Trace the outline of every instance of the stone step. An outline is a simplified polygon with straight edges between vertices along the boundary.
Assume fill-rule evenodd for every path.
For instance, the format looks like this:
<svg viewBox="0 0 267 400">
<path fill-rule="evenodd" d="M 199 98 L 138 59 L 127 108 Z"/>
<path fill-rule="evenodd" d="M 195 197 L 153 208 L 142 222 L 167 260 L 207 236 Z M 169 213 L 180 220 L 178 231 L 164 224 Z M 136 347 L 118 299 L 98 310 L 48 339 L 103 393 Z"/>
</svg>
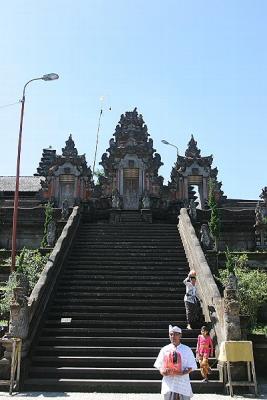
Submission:
<svg viewBox="0 0 267 400">
<path fill-rule="evenodd" d="M 167 251 L 159 249 L 155 250 L 151 249 L 150 251 L 146 252 L 138 251 L 134 251 L 129 248 L 114 249 L 110 248 L 110 249 L 105 248 L 95 249 L 84 247 L 80 249 L 73 249 L 71 258 L 89 257 L 89 258 L 93 259 L 96 257 L 105 258 L 108 256 L 116 257 L 116 258 L 120 257 L 121 259 L 130 258 L 136 257 L 138 259 L 157 258 L 164 259 L 168 258 L 171 259 L 175 258 L 181 261 L 186 259 L 185 256 L 181 256 L 178 249 L 174 249 Z"/>
<path fill-rule="evenodd" d="M 143 247 L 145 245 L 152 246 L 150 245 L 159 246 L 166 246 L 166 245 L 175 247 L 177 246 L 179 248 L 179 244 L 175 238 L 165 238 L 161 236 L 157 237 L 150 238 L 145 235 L 142 237 L 132 237 L 129 241 L 129 238 L 126 239 L 124 235 L 120 237 L 111 235 L 111 237 L 89 237 L 79 240 L 79 245 L 85 246 L 90 245 L 100 244 L 104 247 L 109 244 L 109 247 L 111 244 L 131 247 L 133 245 L 137 245 L 141 243 Z"/>
<path fill-rule="evenodd" d="M 109 279 L 114 277 L 114 275 L 119 274 L 124 279 L 126 276 L 129 280 L 132 277 L 136 278 L 136 276 L 139 277 L 141 273 L 143 278 L 147 278 L 168 279 L 179 278 L 181 279 L 185 277 L 185 273 L 176 271 L 166 271 L 144 270 L 146 271 L 140 270 L 131 270 L 129 276 L 129 270 L 126 269 L 122 270 L 118 269 L 114 269 L 110 270 L 109 268 L 104 269 L 98 268 L 100 269 L 75 269 L 75 266 L 72 270 L 71 268 L 65 269 L 64 273 L 61 278 L 72 278 L 77 276 L 87 278 L 93 278 L 104 277 Z"/>
<path fill-rule="evenodd" d="M 70 305 L 52 305 L 51 310 L 56 310 L 65 311 L 70 310 L 78 312 L 83 312 L 88 314 L 88 316 L 91 314 L 99 313 L 113 316 L 113 314 L 131 314 L 129 315 L 135 314 L 135 315 L 140 313 L 162 315 L 166 314 L 179 315 L 179 311 L 183 316 L 185 310 L 182 310 L 176 306 L 167 307 L 163 306 L 164 307 L 156 306 L 145 305 L 131 306 L 121 305 L 117 306 L 113 305 L 109 306 L 110 305 L 78 305 L 72 304 Z"/>
<path fill-rule="evenodd" d="M 165 266 L 159 265 L 135 265 L 132 263 L 129 265 L 99 265 L 95 267 L 86 263 L 80 264 L 74 263 L 67 263 L 63 273 L 67 274 L 76 273 L 78 276 L 80 272 L 83 273 L 98 273 L 102 272 L 110 274 L 115 274 L 117 273 L 122 275 L 135 273 L 148 275 L 153 273 L 154 274 L 159 274 L 159 275 L 167 273 L 183 277 L 188 275 L 189 270 L 184 267 L 184 263 L 181 267 L 176 263 L 172 265 Z"/>
<path fill-rule="evenodd" d="M 127 226 L 127 229 L 122 227 L 120 229 L 116 228 L 110 229 L 91 229 L 80 232 L 77 237 L 77 240 L 87 239 L 88 237 L 92 238 L 107 237 L 111 237 L 112 235 L 116 237 L 121 237 L 125 240 L 130 240 L 133 238 L 138 238 L 146 236 L 151 239 L 163 237 L 161 238 L 164 239 L 168 236 L 172 239 L 176 239 L 177 243 L 181 243 L 181 238 L 180 238 L 178 230 L 172 230 L 152 229 L 148 229 L 144 226 L 138 227 L 131 226 L 130 230 Z"/>
<path fill-rule="evenodd" d="M 102 260 L 98 259 L 90 260 L 90 257 L 80 258 L 82 259 L 70 258 L 67 264 L 76 264 L 79 269 L 82 265 L 86 265 L 91 267 L 95 266 L 96 268 L 100 266 L 103 267 L 114 267 L 114 266 L 118 267 L 123 266 L 123 267 L 132 266 L 136 266 L 136 268 L 150 266 L 156 266 L 160 267 L 164 270 L 170 267 L 170 271 L 173 266 L 185 266 L 185 272 L 190 270 L 186 268 L 186 264 L 182 260 L 180 261 L 176 259 L 170 260 L 167 259 L 163 260 L 153 260 L 153 261 L 149 259 L 145 260 L 135 260 L 134 258 L 122 261 L 118 258 Z"/>
<path fill-rule="evenodd" d="M 119 264 L 123 264 L 125 262 L 130 262 L 138 264 L 139 263 L 151 264 L 156 261 L 157 264 L 172 263 L 177 263 L 179 260 L 180 264 L 185 260 L 177 258 L 177 255 L 167 255 L 165 254 L 160 256 L 156 255 L 147 255 L 147 256 L 128 254 L 121 255 L 113 253 L 112 258 L 110 253 L 108 254 L 93 254 L 89 252 L 80 252 L 77 255 L 73 254 L 69 257 L 69 262 L 75 261 L 77 264 L 81 261 L 90 261 L 90 263 L 94 263 L 95 260 L 99 265 L 99 262 L 108 262 L 108 264 L 113 265 L 119 261 Z"/>
<path fill-rule="evenodd" d="M 127 380 L 117 379 L 119 380 L 107 379 L 78 379 L 50 378 L 48 379 L 39 377 L 35 379 L 33 378 L 24 380 L 24 390 L 45 391 L 56 391 L 85 392 L 112 393 L 160 393 L 161 387 L 161 379 L 157 380 L 147 380 L 143 379 L 137 380 L 131 379 Z M 224 389 L 223 383 L 218 381 L 212 381 L 207 384 L 202 384 L 200 381 L 191 381 L 192 388 L 194 393 L 222 393 Z"/>
<path fill-rule="evenodd" d="M 60 346 L 52 345 L 48 346 L 38 345 L 34 353 L 36 357 L 45 356 L 53 357 L 57 356 L 64 357 L 84 357 L 102 359 L 106 357 L 113 358 L 123 359 L 131 357 L 145 357 L 143 358 L 151 357 L 155 360 L 161 348 L 160 346 L 153 346 L 148 347 L 134 346 L 130 347 L 122 346 L 118 347 L 96 346 Z M 216 366 L 217 362 L 216 359 L 210 359 L 210 365 Z M 192 345 L 191 341 L 188 340 L 186 343 Z M 194 352 L 196 347 L 193 347 Z"/>
<path fill-rule="evenodd" d="M 163 232 L 162 229 L 152 229 L 154 230 L 147 229 L 144 226 L 136 228 L 132 226 L 131 229 L 117 229 L 119 228 L 114 229 L 88 230 L 89 231 L 80 232 L 76 239 L 81 240 L 91 238 L 97 238 L 104 237 L 102 238 L 110 237 L 121 238 L 125 240 L 139 239 L 145 237 L 152 240 L 156 238 L 157 239 L 161 238 L 165 240 L 166 236 L 174 240 L 175 238 L 178 243 L 181 243 L 181 239 L 179 235 L 178 231 L 168 230 Z"/>
<path fill-rule="evenodd" d="M 93 244 L 89 240 L 86 246 L 86 249 L 91 249 L 96 251 L 100 249 L 105 249 L 109 250 L 112 249 L 116 249 L 116 251 L 123 251 L 129 249 L 129 246 L 132 251 L 141 251 L 145 252 L 156 251 L 162 252 L 160 251 L 174 251 L 178 250 L 179 251 L 183 250 L 183 246 L 179 243 L 175 243 L 175 245 L 169 245 L 168 243 L 160 244 L 162 243 L 144 245 L 142 241 L 139 243 L 131 243 L 130 247 L 126 242 L 112 243 L 107 242 L 104 246 L 101 242 L 98 242 Z M 78 250 L 82 250 L 84 247 L 79 241 L 75 243 L 73 249 L 74 251 Z"/>
<path fill-rule="evenodd" d="M 157 289 L 161 291 L 164 281 L 132 280 L 119 280 L 109 281 L 97 279 L 98 280 L 75 279 L 72 280 L 62 279 L 60 286 L 61 288 L 65 286 L 69 286 L 70 290 L 73 287 L 77 286 L 81 288 L 81 290 L 85 290 L 92 286 L 94 290 L 99 285 L 100 289 L 102 285 L 105 289 L 110 289 L 113 287 L 119 287 L 121 293 L 122 286 L 124 290 L 130 291 L 135 288 L 140 291 L 148 289 L 151 291 Z M 181 287 L 181 282 L 174 281 L 169 284 L 169 289 L 163 288 L 163 291 L 167 291 L 172 289 L 174 290 Z M 108 288 L 104 286 L 108 284 Z"/>
<path fill-rule="evenodd" d="M 148 293 L 154 294 L 154 296 L 158 294 L 161 295 L 165 294 L 167 297 L 172 294 L 178 295 L 186 292 L 185 291 L 184 288 L 178 286 L 166 288 L 167 287 L 160 287 L 157 285 L 149 286 L 151 285 L 145 286 L 146 285 L 138 286 L 125 286 L 121 287 L 118 293 L 118 285 L 106 286 L 102 284 L 102 285 L 97 284 L 97 286 L 93 283 L 90 285 L 73 285 L 65 283 L 66 284 L 60 284 L 58 288 L 58 293 L 62 292 L 66 292 L 67 289 L 71 292 L 75 292 L 87 291 L 90 287 L 90 292 L 95 295 L 97 293 L 102 294 L 108 292 L 113 295 L 117 294 L 123 299 L 127 295 L 131 296 L 131 291 L 135 296 L 135 293 L 140 293 L 138 294 L 143 295 L 145 291 Z"/>
<path fill-rule="evenodd" d="M 168 276 L 163 276 L 151 275 L 150 277 L 146 276 L 138 275 L 132 276 L 126 275 L 118 278 L 118 277 L 110 275 L 100 275 L 102 274 L 95 275 L 93 274 L 81 275 L 77 275 L 71 276 L 63 275 L 60 281 L 64 284 L 71 281 L 72 285 L 81 284 L 90 284 L 94 283 L 98 284 L 125 285 L 133 284 L 134 285 L 147 285 L 147 284 L 151 286 L 156 285 L 164 285 L 168 284 L 172 287 L 175 287 L 181 283 L 182 279 L 177 275 L 172 277 L 172 279 Z"/>
<path fill-rule="evenodd" d="M 123 318 L 120 313 L 120 317 L 114 316 L 113 321 L 110 315 L 106 316 L 102 314 L 96 315 L 90 315 L 86 314 L 78 315 L 75 313 L 65 313 L 60 313 L 59 317 L 57 313 L 50 313 L 45 323 L 46 327 L 58 327 L 62 328 L 66 327 L 89 328 L 93 325 L 95 327 L 111 327 L 115 328 L 124 327 L 126 323 L 128 327 L 145 327 L 149 324 L 150 327 L 163 329 L 168 323 L 175 324 L 177 320 L 180 320 L 186 316 L 182 315 L 177 315 L 176 320 L 173 315 L 168 318 L 168 321 L 156 321 L 151 318 L 148 314 L 138 318 L 135 314 L 134 319 L 131 319 L 131 314 L 126 314 Z M 72 321 L 66 321 L 67 317 L 70 320 Z"/>
<path fill-rule="evenodd" d="M 152 235 L 148 232 L 137 233 L 129 235 L 127 232 L 113 233 L 115 232 L 107 233 L 96 233 L 92 232 L 91 234 L 88 234 L 78 237 L 74 243 L 80 246 L 85 243 L 92 245 L 97 244 L 103 243 L 103 244 L 107 243 L 111 244 L 111 243 L 126 245 L 126 244 L 130 245 L 132 244 L 134 245 L 141 244 L 143 247 L 146 243 L 150 246 L 154 245 L 165 246 L 176 246 L 182 249 L 182 244 L 180 240 L 176 234 L 164 233 L 166 234 L 162 235 L 162 231 Z"/>
<path fill-rule="evenodd" d="M 122 300 L 124 305 L 144 305 L 144 299 L 125 299 L 124 297 L 120 298 L 111 299 L 91 298 L 72 298 L 72 295 L 66 298 L 62 297 L 56 297 L 53 302 L 53 305 L 60 304 L 68 305 L 72 304 L 91 305 L 107 305 L 111 306 L 113 305 L 118 306 L 122 304 Z M 160 300 L 161 306 L 173 306 L 173 300 L 167 300 Z M 183 312 L 184 310 L 184 304 L 181 300 L 179 303 L 175 302 L 178 311 Z M 148 304 L 155 306 L 159 304 L 159 299 L 153 300 L 147 299 Z"/>
<path fill-rule="evenodd" d="M 130 230 L 127 224 L 98 224 L 90 223 L 92 224 L 82 225 L 79 229 L 79 234 L 90 231 L 123 231 L 132 232 L 134 229 L 138 231 L 138 230 L 143 229 L 147 231 L 153 232 L 158 230 L 161 231 L 164 229 L 165 232 L 169 231 L 173 231 L 179 233 L 177 226 L 172 224 L 142 224 L 141 227 L 139 223 L 135 224 L 137 226 L 131 225 Z"/>
<path fill-rule="evenodd" d="M 160 375 L 159 371 L 153 368 L 153 362 L 151 367 L 132 367 L 88 367 L 84 366 L 80 367 L 72 366 L 48 366 L 44 365 L 31 367 L 29 369 L 29 377 L 37 377 L 40 373 L 44 376 L 48 378 L 58 377 L 65 378 L 73 378 L 85 379 L 83 378 L 92 379 L 96 378 L 111 379 L 117 379 L 115 378 L 125 379 L 129 378 L 134 379 L 159 379 Z M 194 379 L 201 379 L 201 375 L 199 370 L 195 370 L 189 375 Z M 209 378 L 211 380 L 218 380 L 219 376 L 218 370 L 213 370 Z"/>
<path fill-rule="evenodd" d="M 92 356 L 60 356 L 62 355 L 44 356 L 39 355 L 32 357 L 32 360 L 36 366 L 48 365 L 59 366 L 69 366 L 80 367 L 84 366 L 89 367 L 124 367 L 128 368 L 133 367 L 139 367 L 148 368 L 155 363 L 155 357 L 127 357 L 129 356 L 124 357 L 120 356 L 116 357 L 98 356 L 90 357 Z"/>
<path fill-rule="evenodd" d="M 80 336 L 97 336 L 102 334 L 104 329 L 106 334 L 111 337 L 118 336 L 123 336 L 127 337 L 131 335 L 142 337 L 144 336 L 147 337 L 151 336 L 156 337 L 163 337 L 166 333 L 166 329 L 151 328 L 145 327 L 137 327 L 129 329 L 129 328 L 116 328 L 105 327 L 105 323 L 103 320 L 103 325 L 100 327 L 79 328 L 65 327 L 60 328 L 46 327 L 42 328 L 42 334 L 49 336 L 53 335 L 56 336 L 71 336 L 75 335 Z M 181 321 L 177 321 L 177 324 L 182 328 L 186 328 L 186 322 Z"/>
<path fill-rule="evenodd" d="M 66 364 L 76 366 L 80 365 L 95 366 L 115 366 L 119 364 L 126 366 L 137 365 L 145 367 L 153 365 L 161 347 L 137 347 L 121 348 L 122 351 L 118 351 L 119 348 L 110 348 L 78 347 L 66 348 L 62 346 L 38 346 L 35 351 L 35 355 L 31 358 L 35 365 L 45 364 L 46 363 L 50 365 L 62 365 Z M 210 358 L 209 362 L 213 369 L 216 369 L 217 361 L 215 358 Z"/>
<path fill-rule="evenodd" d="M 130 228 L 127 224 L 107 224 L 99 225 L 101 224 L 86 226 L 81 226 L 78 233 L 80 235 L 78 236 L 88 233 L 92 232 L 97 234 L 99 232 L 105 233 L 112 232 L 127 232 L 129 235 L 134 232 L 138 233 L 142 233 L 143 231 L 148 232 L 152 234 L 156 232 L 162 232 L 164 229 L 164 232 L 176 233 L 179 238 L 179 233 L 178 229 L 176 225 L 170 225 L 150 224 L 143 224 L 135 223 L 137 224 L 131 224 Z"/>
<path fill-rule="evenodd" d="M 175 253 L 178 257 L 185 258 L 185 254 L 182 253 L 182 248 L 181 248 L 175 244 L 171 246 L 161 245 L 158 243 L 145 245 L 142 241 L 142 246 L 139 241 L 139 243 L 130 243 L 130 244 L 122 242 L 116 243 L 112 243 L 108 242 L 106 244 L 102 242 L 96 243 L 88 242 L 81 245 L 76 243 L 73 248 L 74 253 L 82 251 L 93 252 L 105 251 L 110 252 L 114 254 L 115 251 L 117 254 L 125 252 L 129 252 L 129 250 L 136 253 L 137 252 L 148 254 L 152 252 L 156 252 L 158 254 L 164 253 L 168 254 L 171 253 Z"/>
<path fill-rule="evenodd" d="M 168 333 L 168 328 L 164 330 L 165 336 L 160 336 L 156 337 L 152 336 L 129 336 L 134 333 L 132 329 L 130 334 L 125 336 L 121 336 L 119 332 L 117 336 L 100 336 L 104 333 L 97 330 L 98 335 L 85 336 L 75 335 L 54 336 L 44 335 L 40 336 L 39 343 L 45 344 L 47 345 L 52 342 L 56 343 L 60 345 L 69 346 L 103 346 L 104 344 L 108 344 L 108 346 L 117 346 L 118 350 L 121 347 L 125 348 L 139 346 L 146 348 L 150 346 L 158 346 L 162 347 L 169 343 L 168 337 L 166 335 L 166 330 Z M 195 344 L 197 343 L 197 337 L 200 331 L 195 329 L 189 330 L 183 329 L 182 344 L 188 344 L 192 339 Z"/>
<path fill-rule="evenodd" d="M 181 243 L 181 238 L 180 238 L 178 230 L 167 229 L 167 230 L 160 229 L 156 229 L 153 227 L 149 228 L 143 225 L 144 226 L 131 226 L 130 229 L 126 226 L 122 226 L 116 227 L 115 226 L 103 229 L 90 229 L 83 231 L 79 231 L 77 238 L 79 240 L 90 237 L 94 238 L 103 237 L 111 237 L 112 235 L 115 237 L 121 237 L 125 239 L 131 240 L 133 238 L 139 238 L 147 236 L 147 237 L 152 239 L 156 238 L 160 238 L 160 235 L 163 239 L 167 236 L 173 239 L 177 239 L 177 242 Z"/>
<path fill-rule="evenodd" d="M 101 292 L 90 290 L 90 292 L 82 292 L 76 287 L 71 291 L 66 291 L 68 290 L 58 288 L 56 299 L 60 298 L 62 299 L 66 298 L 87 299 L 98 301 L 107 300 L 108 302 L 111 301 L 111 305 L 113 300 L 119 300 L 121 305 L 121 301 L 135 300 L 138 299 L 143 303 L 143 300 L 152 301 L 168 301 L 175 300 L 178 307 L 181 305 L 181 300 L 178 298 L 183 295 L 184 291 L 181 287 L 173 291 L 165 291 L 157 292 L 159 291 L 152 292 L 148 292 L 140 291 L 136 290 L 131 292 L 127 291 L 108 291 L 101 290 Z"/>
</svg>

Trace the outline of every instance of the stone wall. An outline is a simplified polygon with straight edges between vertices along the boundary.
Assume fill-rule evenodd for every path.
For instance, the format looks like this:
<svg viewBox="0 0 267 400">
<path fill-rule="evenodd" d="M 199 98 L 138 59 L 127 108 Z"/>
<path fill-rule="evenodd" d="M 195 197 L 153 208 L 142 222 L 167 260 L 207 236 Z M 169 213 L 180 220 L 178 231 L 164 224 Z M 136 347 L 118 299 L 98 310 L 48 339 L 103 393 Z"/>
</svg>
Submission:
<svg viewBox="0 0 267 400">
<path fill-rule="evenodd" d="M 229 210 L 221 208 L 219 209 L 220 223 L 220 234 L 218 244 L 218 251 L 224 251 L 228 247 L 233 250 L 246 251 L 251 251 L 255 250 L 255 232 L 254 228 L 255 220 L 255 214 L 254 210 L 250 210 L 246 209 L 242 210 Z M 197 220 L 198 222 L 195 226 L 196 231 L 198 236 L 200 227 L 203 224 L 208 224 L 210 217 L 210 210 L 197 210 Z"/>
<path fill-rule="evenodd" d="M 35 207 L 33 208 L 19 208 L 18 213 L 17 236 L 17 249 L 19 250 L 24 247 L 34 249 L 39 248 L 43 237 L 45 216 L 45 212 L 43 207 Z M 12 228 L 13 208 L 0 208 L 0 248 L 11 249 L 12 237 Z M 61 216 L 61 209 L 54 209 L 54 219 L 59 220 Z M 59 227 L 59 231 L 57 233 L 57 237 L 60 235 L 62 227 Z"/>
</svg>

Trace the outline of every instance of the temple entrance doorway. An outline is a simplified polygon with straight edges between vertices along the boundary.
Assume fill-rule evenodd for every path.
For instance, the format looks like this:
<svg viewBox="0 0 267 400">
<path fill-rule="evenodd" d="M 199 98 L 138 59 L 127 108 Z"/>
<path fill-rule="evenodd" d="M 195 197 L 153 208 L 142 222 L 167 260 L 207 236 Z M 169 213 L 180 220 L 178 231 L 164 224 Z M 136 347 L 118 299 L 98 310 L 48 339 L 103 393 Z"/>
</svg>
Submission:
<svg viewBox="0 0 267 400">
<path fill-rule="evenodd" d="M 201 188 L 202 190 L 202 185 L 190 185 L 190 190 L 191 194 L 190 198 L 194 200 L 196 205 L 196 208 L 202 209 L 204 205 L 203 202 L 203 194 Z"/>
<path fill-rule="evenodd" d="M 200 193 L 199 186 L 197 185 L 192 185 L 191 188 L 193 194 L 194 192 L 194 200 L 196 204 L 196 208 L 201 209 L 202 207 L 201 195 Z"/>
<path fill-rule="evenodd" d="M 124 209 L 126 209 L 131 210 L 129 209 L 135 210 L 139 209 L 139 169 L 137 168 L 125 168 L 123 171 L 123 201 Z"/>
<path fill-rule="evenodd" d="M 59 207 L 63 207 L 62 206 L 63 203 L 66 199 L 68 202 L 69 207 L 72 207 L 74 204 L 74 177 L 72 176 L 61 175 L 60 177 L 60 181 L 59 200 Z"/>
</svg>

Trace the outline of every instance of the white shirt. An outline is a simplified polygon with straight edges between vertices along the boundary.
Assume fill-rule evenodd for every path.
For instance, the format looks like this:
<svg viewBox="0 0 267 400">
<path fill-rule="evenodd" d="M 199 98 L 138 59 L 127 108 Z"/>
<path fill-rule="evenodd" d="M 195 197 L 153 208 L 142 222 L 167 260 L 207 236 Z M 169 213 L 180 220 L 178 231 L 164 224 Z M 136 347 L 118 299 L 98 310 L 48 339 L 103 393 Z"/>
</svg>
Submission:
<svg viewBox="0 0 267 400">
<path fill-rule="evenodd" d="M 161 392 L 163 395 L 169 392 L 179 393 L 180 394 L 191 397 L 193 396 L 193 394 L 190 382 L 189 373 L 184 375 L 175 375 L 163 376 L 162 383 Z M 176 347 L 176 351 L 180 353 L 181 357 L 182 365 L 182 370 L 189 368 L 193 370 L 197 368 L 195 358 L 192 351 L 187 345 L 180 344 Z M 174 344 L 169 344 L 161 349 L 157 358 L 153 366 L 159 370 L 162 368 L 164 356 L 169 352 L 173 352 L 175 348 Z"/>
<path fill-rule="evenodd" d="M 197 297 L 197 292 L 196 285 L 195 287 L 187 277 L 183 282 L 186 286 L 186 293 L 184 297 L 184 301 L 186 301 L 190 303 L 196 303 L 198 296 Z"/>
</svg>

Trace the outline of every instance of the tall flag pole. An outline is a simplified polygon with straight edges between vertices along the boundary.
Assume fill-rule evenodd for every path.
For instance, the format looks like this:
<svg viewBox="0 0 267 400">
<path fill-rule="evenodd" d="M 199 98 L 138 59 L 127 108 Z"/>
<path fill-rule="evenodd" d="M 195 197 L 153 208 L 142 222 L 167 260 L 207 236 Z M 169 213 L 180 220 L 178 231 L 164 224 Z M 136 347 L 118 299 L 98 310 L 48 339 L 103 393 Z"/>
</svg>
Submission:
<svg viewBox="0 0 267 400">
<path fill-rule="evenodd" d="M 103 113 L 103 108 L 104 96 L 101 96 L 100 99 L 100 104 L 101 104 L 98 121 L 97 131 L 96 138 L 96 142 L 94 158 L 92 173 L 93 177 L 95 173 L 95 167 L 97 152 L 98 149 L 99 135 L 101 125 L 101 121 Z M 109 107 L 109 110 L 111 110 L 111 107 Z"/>
</svg>

